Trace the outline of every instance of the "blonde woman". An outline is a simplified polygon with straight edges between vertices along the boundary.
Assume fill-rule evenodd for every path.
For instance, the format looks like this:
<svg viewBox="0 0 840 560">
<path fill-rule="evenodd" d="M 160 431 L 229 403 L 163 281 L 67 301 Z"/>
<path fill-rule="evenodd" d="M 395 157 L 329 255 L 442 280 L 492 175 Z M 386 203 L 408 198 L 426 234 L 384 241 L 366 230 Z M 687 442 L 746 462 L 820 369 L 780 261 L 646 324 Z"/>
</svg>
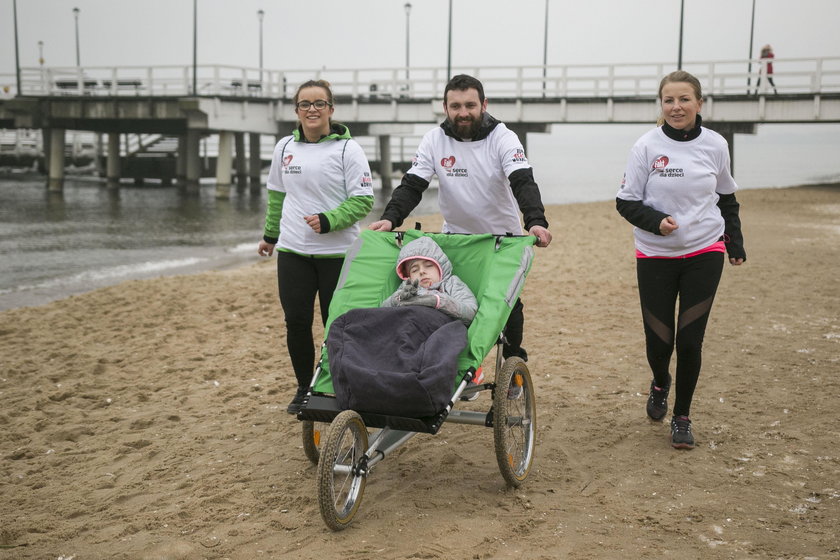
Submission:
<svg viewBox="0 0 840 560">
<path fill-rule="evenodd" d="M 690 416 L 690 409 L 701 366 L 702 344 L 708 319 L 723 267 L 725 250 L 732 265 L 740 265 L 746 260 L 739 216 L 739 205 L 735 197 L 737 186 L 730 172 L 728 145 L 720 135 L 702 126 L 701 112 L 703 100 L 700 82 L 688 72 L 678 71 L 665 76 L 659 87 L 661 113 L 660 126 L 643 135 L 633 147 L 616 201 L 618 212 L 634 226 L 638 284 L 646 343 L 647 359 L 653 375 L 646 410 L 652 420 L 661 421 L 669 410 L 667 401 L 672 382 L 669 371 L 671 356 L 676 348 L 675 399 L 671 424 L 671 445 L 678 449 L 692 449 L 695 445 Z M 677 298 L 679 307 L 675 322 Z"/>
</svg>

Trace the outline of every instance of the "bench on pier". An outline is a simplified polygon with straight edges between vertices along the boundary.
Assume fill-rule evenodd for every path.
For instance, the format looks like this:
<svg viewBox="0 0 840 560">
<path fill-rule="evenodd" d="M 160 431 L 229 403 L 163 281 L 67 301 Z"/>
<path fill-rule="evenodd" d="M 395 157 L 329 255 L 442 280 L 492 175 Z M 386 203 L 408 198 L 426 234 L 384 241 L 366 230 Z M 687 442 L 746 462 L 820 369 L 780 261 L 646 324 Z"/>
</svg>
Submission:
<svg viewBox="0 0 840 560">
<path fill-rule="evenodd" d="M 119 91 L 132 91 L 139 94 L 143 87 L 143 82 L 138 79 L 119 79 L 115 81 L 109 80 L 102 80 L 102 88 L 115 93 Z"/>
<path fill-rule="evenodd" d="M 376 83 L 374 82 L 369 84 L 369 92 L 368 99 L 375 100 L 380 100 L 405 99 L 409 97 L 409 84 L 390 84 Z"/>
<path fill-rule="evenodd" d="M 243 81 L 239 80 L 232 80 L 230 84 L 231 89 L 234 94 L 241 94 L 244 90 L 250 95 L 254 95 L 259 94 L 262 90 L 262 82 L 258 81 L 246 81 L 243 89 Z"/>
<path fill-rule="evenodd" d="M 69 80 L 55 80 L 55 86 L 59 91 L 59 93 L 71 95 L 74 94 L 81 94 L 90 95 L 93 90 L 98 86 L 98 82 L 96 80 L 88 79 L 79 80 L 75 79 Z"/>
</svg>

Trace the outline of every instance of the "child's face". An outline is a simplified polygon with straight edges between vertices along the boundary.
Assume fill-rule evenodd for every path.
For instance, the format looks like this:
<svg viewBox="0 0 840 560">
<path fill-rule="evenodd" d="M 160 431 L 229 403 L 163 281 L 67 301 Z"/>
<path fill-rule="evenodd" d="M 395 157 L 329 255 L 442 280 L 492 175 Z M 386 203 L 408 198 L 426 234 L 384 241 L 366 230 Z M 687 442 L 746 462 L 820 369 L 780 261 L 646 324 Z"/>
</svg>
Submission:
<svg viewBox="0 0 840 560">
<path fill-rule="evenodd" d="M 417 280 L 419 285 L 427 288 L 441 280 L 441 277 L 438 266 L 433 262 L 425 259 L 415 259 L 406 264 L 408 276 L 411 281 Z"/>
</svg>

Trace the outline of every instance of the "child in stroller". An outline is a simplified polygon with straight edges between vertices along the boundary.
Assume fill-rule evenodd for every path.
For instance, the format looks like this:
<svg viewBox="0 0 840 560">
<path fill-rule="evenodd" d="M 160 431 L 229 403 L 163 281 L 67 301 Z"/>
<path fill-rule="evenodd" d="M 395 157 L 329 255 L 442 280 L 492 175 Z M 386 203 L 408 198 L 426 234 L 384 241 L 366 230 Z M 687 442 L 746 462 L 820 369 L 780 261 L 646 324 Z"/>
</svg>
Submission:
<svg viewBox="0 0 840 560">
<path fill-rule="evenodd" d="M 396 269 L 397 276 L 403 281 L 397 290 L 382 303 L 382 307 L 395 307 L 413 305 L 423 305 L 438 309 L 469 326 L 477 311 L 477 301 L 469 287 L 457 276 L 452 273 L 452 264 L 447 256 L 436 242 L 431 237 L 422 237 L 405 244 L 399 253 Z"/>
</svg>

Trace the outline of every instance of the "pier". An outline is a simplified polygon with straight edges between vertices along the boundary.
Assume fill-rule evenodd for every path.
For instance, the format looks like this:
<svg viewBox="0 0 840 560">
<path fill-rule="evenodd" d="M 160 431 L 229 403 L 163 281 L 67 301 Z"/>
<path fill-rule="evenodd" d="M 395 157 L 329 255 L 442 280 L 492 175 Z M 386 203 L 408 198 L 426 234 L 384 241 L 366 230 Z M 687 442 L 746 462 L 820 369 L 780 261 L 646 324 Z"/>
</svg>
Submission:
<svg viewBox="0 0 840 560">
<path fill-rule="evenodd" d="M 442 93 L 447 79 L 443 68 L 412 68 L 411 80 L 405 79 L 404 68 L 278 71 L 225 66 L 115 67 L 21 68 L 20 91 L 0 94 L 0 129 L 23 131 L 27 139 L 33 130 L 41 130 L 41 151 L 49 190 L 62 190 L 68 131 L 88 131 L 96 136 L 96 161 L 105 160 L 101 174 L 112 186 L 118 184 L 128 164 L 147 168 L 145 173 L 189 186 L 197 185 L 204 171 L 200 150 L 202 140 L 212 136 L 217 153 L 214 169 L 218 196 L 226 197 L 235 178 L 258 186 L 264 163 L 263 136 L 272 143 L 292 130 L 296 123 L 291 97 L 299 83 L 312 78 L 327 78 L 334 90 L 337 119 L 349 126 L 354 137 L 375 139 L 372 157 L 385 188 L 389 188 L 394 164 L 406 162 L 405 146 L 391 141 L 395 137 L 416 137 L 415 126 L 443 121 Z M 658 113 L 656 93 L 661 77 L 674 69 L 671 63 L 457 68 L 452 73 L 469 73 L 481 79 L 490 102 L 489 111 L 527 142 L 527 133 L 547 133 L 552 125 L 572 123 L 613 124 L 653 123 Z M 776 59 L 787 71 L 775 75 L 776 91 L 748 86 L 758 83 L 762 69 L 759 60 L 715 61 L 687 63 L 682 67 L 699 78 L 704 87 L 703 123 L 728 139 L 734 162 L 735 134 L 754 133 L 759 123 L 840 123 L 840 57 L 808 59 Z"/>
</svg>

